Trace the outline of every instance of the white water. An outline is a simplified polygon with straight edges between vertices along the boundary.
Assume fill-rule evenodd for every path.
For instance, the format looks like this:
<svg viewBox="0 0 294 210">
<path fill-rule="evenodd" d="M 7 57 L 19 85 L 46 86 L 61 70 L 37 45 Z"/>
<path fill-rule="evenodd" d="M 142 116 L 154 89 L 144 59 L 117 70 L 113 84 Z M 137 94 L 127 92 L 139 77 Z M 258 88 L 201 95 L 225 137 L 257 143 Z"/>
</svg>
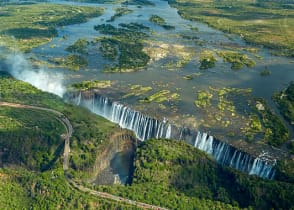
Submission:
<svg viewBox="0 0 294 210">
<path fill-rule="evenodd" d="M 65 88 L 63 84 L 63 79 L 64 79 L 62 74 L 53 73 L 48 70 L 49 69 L 46 70 L 41 68 L 37 69 L 33 69 L 32 65 L 27 61 L 23 55 L 19 53 L 17 53 L 9 55 L 6 61 L 7 67 L 8 72 L 14 77 L 17 79 L 27 82 L 39 89 L 48 92 L 53 93 L 61 97 L 62 97 L 65 92 Z"/>
<path fill-rule="evenodd" d="M 263 153 L 257 157 L 254 157 L 247 153 L 237 149 L 226 143 L 213 138 L 213 136 L 206 134 L 208 133 L 194 132 L 186 129 L 180 129 L 166 122 L 162 122 L 158 120 L 131 109 L 131 108 L 117 102 L 112 102 L 107 98 L 100 96 L 93 92 L 89 94 L 84 95 L 81 91 L 78 95 L 70 97 L 70 100 L 79 105 L 87 108 L 98 115 L 102 116 L 111 121 L 118 124 L 123 128 L 129 129 L 134 132 L 139 140 L 144 141 L 153 138 L 161 138 L 185 140 L 186 142 L 191 143 L 195 147 L 205 152 L 214 157 L 217 162 L 223 165 L 231 167 L 251 175 L 256 175 L 263 178 L 273 179 L 275 174 L 275 168 L 274 170 L 275 161 L 270 160 L 270 157 L 265 153 Z"/>
</svg>

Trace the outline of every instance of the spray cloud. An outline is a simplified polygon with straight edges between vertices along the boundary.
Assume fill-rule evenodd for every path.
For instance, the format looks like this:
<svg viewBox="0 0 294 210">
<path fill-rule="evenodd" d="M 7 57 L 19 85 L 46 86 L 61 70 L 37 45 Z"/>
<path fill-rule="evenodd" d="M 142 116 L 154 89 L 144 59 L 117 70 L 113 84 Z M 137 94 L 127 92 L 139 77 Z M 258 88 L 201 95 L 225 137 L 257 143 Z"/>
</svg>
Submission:
<svg viewBox="0 0 294 210">
<path fill-rule="evenodd" d="M 8 71 L 11 75 L 17 79 L 27 82 L 39 89 L 48 92 L 55 94 L 61 97 L 62 97 L 66 90 L 66 89 L 63 84 L 63 75 L 59 73 L 53 73 L 43 68 L 35 69 L 32 68 L 32 66 L 26 59 L 22 54 L 18 53 L 14 54 L 12 54 L 8 56 L 6 62 L 8 66 Z"/>
</svg>

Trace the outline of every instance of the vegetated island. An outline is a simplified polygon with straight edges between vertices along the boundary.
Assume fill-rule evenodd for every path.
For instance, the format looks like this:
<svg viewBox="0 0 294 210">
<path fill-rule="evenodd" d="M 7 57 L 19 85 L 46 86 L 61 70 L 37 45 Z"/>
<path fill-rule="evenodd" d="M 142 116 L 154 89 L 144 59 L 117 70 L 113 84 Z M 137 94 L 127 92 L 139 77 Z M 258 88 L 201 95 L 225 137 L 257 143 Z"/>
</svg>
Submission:
<svg viewBox="0 0 294 210">
<path fill-rule="evenodd" d="M 294 56 L 294 5 L 291 1 L 285 0 L 278 1 L 270 0 L 266 1 L 262 0 L 251 1 L 247 0 L 242 1 L 226 0 L 227 1 L 212 0 L 208 1 L 204 0 L 168 0 L 170 5 L 177 8 L 179 13 L 182 17 L 190 20 L 203 22 L 208 24 L 210 26 L 228 33 L 238 34 L 245 40 L 250 43 L 261 45 L 274 50 L 273 53 L 277 55 Z"/>
<path fill-rule="evenodd" d="M 99 16 L 103 13 L 103 9 L 98 7 L 85 7 L 40 3 L 35 4 L 15 5 L 5 5 L 0 7 L 0 34 L 1 40 L 0 44 L 14 50 L 19 50 L 24 52 L 28 52 L 34 48 L 49 42 L 53 37 L 57 36 L 57 31 L 56 27 L 85 22 L 90 18 Z M 18 49 L 14 49 L 16 45 Z"/>
</svg>

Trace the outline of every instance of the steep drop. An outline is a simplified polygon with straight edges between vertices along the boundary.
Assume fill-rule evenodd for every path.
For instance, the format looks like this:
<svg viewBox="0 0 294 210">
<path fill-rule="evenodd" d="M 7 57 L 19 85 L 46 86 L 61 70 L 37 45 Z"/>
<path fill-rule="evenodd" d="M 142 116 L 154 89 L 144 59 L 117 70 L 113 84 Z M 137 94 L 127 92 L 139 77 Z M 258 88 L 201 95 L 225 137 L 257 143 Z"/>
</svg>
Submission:
<svg viewBox="0 0 294 210">
<path fill-rule="evenodd" d="M 144 141 L 153 138 L 161 138 L 182 140 L 207 153 L 214 157 L 217 162 L 223 165 L 231 167 L 251 175 L 256 175 L 263 178 L 273 179 L 275 175 L 275 171 L 274 167 L 276 163 L 276 160 L 271 158 L 267 153 L 262 153 L 257 158 L 228 144 L 215 138 L 207 133 L 198 131 L 194 131 L 188 128 L 179 128 L 165 121 L 160 121 L 142 113 L 134 110 L 118 102 L 112 102 L 107 98 L 100 95 L 93 91 L 86 91 L 88 92 L 71 93 L 66 96 L 69 100 L 77 105 L 85 107 L 98 115 L 102 116 L 111 121 L 120 125 L 120 127 L 128 129 L 134 132 L 136 136 L 139 140 Z"/>
</svg>

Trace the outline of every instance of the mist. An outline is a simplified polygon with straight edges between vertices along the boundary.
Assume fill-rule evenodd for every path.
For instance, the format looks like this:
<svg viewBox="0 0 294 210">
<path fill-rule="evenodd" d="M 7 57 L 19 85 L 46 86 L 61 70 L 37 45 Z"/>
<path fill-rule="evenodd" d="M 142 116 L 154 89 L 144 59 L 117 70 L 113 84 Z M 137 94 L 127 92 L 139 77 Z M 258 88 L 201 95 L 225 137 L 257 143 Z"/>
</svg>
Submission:
<svg viewBox="0 0 294 210">
<path fill-rule="evenodd" d="M 43 91 L 49 92 L 57 95 L 61 97 L 62 97 L 66 90 L 65 86 L 64 86 L 63 82 L 64 76 L 60 73 L 54 73 L 49 71 L 51 70 L 43 68 L 39 68 L 37 69 L 32 67 L 32 66 L 26 59 L 23 54 L 18 53 L 14 53 L 16 54 L 11 54 L 6 58 L 7 72 L 9 73 L 15 78 L 22 81 L 27 82 L 39 89 Z"/>
</svg>

